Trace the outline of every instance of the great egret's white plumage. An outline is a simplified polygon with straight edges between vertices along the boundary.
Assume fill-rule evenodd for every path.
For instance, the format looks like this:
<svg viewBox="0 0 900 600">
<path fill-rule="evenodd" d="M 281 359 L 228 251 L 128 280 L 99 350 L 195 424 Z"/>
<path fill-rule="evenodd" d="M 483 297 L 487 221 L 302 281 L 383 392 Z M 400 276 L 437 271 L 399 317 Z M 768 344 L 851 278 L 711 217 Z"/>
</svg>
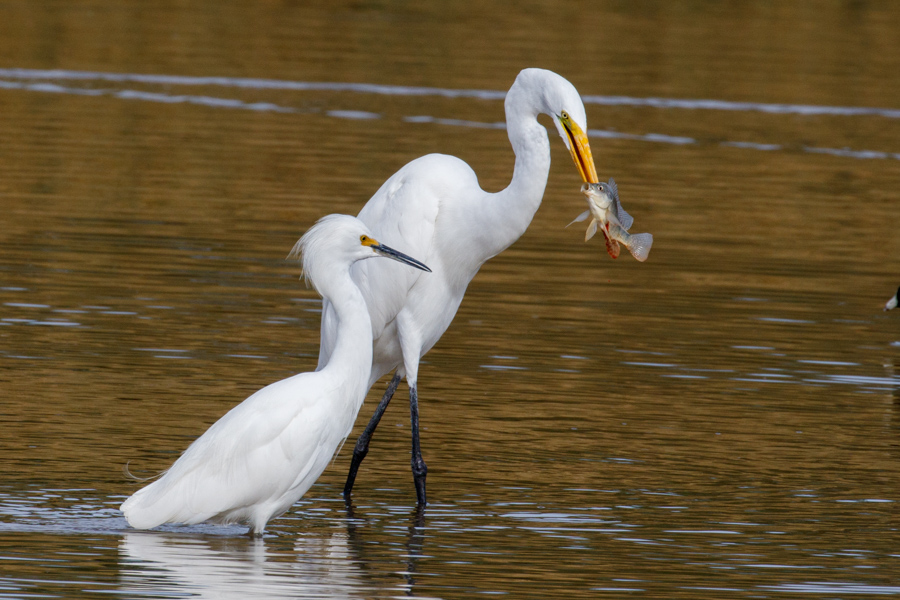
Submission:
<svg viewBox="0 0 900 600">
<path fill-rule="evenodd" d="M 372 355 L 372 327 L 362 294 L 350 276 L 350 268 L 356 262 L 382 255 L 427 271 L 425 265 L 376 241 L 367 227 L 354 216 L 331 215 L 320 220 L 297 243 L 291 255 L 301 254 L 304 276 L 328 302 L 336 320 L 334 324 L 334 343 L 327 361 L 316 372 L 301 373 L 263 388 L 227 413 L 198 438 L 160 478 L 129 497 L 120 507 L 130 525 L 141 530 L 167 523 L 248 523 L 251 534 L 260 535 L 268 521 L 289 509 L 319 477 L 344 439 L 348 436 L 367 391 Z"/>
<path fill-rule="evenodd" d="M 367 452 L 369 439 L 399 382 L 404 375 L 410 388 L 410 405 L 413 442 L 412 466 L 419 504 L 424 505 L 426 466 L 422 458 L 418 435 L 417 378 L 420 358 L 437 342 L 454 317 L 468 285 L 484 262 L 506 249 L 525 232 L 541 202 L 549 174 L 550 146 L 546 129 L 536 120 L 539 114 L 549 115 L 569 150 L 584 182 L 598 182 L 597 174 L 586 134 L 586 115 L 583 103 L 574 85 L 555 73 L 539 69 L 524 69 L 518 76 L 505 98 L 507 132 L 515 155 L 514 175 L 508 187 L 494 194 L 481 189 L 474 171 L 461 159 L 436 153 L 413 160 L 388 179 L 357 215 L 383 242 L 403 248 L 428 263 L 435 273 L 427 276 L 381 260 L 357 264 L 350 270 L 368 305 L 375 343 L 369 386 L 396 367 L 396 373 L 367 428 L 357 442 L 344 493 L 348 498 L 360 463 Z M 336 345 L 338 319 L 333 306 L 326 302 L 323 310 L 319 366 L 326 365 Z"/>
</svg>

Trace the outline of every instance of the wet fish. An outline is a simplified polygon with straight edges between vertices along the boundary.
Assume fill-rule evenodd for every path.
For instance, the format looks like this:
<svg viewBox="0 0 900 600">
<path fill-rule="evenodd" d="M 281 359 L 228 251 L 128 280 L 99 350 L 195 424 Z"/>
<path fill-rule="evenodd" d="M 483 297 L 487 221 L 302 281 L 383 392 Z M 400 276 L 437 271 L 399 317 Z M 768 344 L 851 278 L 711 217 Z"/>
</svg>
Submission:
<svg viewBox="0 0 900 600">
<path fill-rule="evenodd" d="M 605 236 L 608 254 L 613 258 L 617 258 L 619 254 L 619 242 L 621 242 L 637 260 L 642 262 L 647 259 L 652 242 L 652 235 L 648 233 L 632 234 L 627 233 L 635 220 L 624 209 L 619 200 L 616 182 L 611 178 L 609 182 L 585 183 L 581 189 L 590 207 L 568 225 L 586 220 L 589 216 L 593 217 L 586 231 L 585 240 L 591 239 L 599 229 Z"/>
</svg>

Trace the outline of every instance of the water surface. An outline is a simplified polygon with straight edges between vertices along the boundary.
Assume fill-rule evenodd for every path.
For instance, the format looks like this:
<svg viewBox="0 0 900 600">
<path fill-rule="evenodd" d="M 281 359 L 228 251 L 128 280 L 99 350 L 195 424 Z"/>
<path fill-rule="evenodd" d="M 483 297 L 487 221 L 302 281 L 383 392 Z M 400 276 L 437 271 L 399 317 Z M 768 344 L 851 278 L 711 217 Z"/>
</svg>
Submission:
<svg viewBox="0 0 900 600">
<path fill-rule="evenodd" d="M 882 3 L 625 4 L 533 3 L 519 11 L 468 2 L 402 7 L 371 3 L 302 7 L 271 2 L 241 7 L 201 1 L 181 8 L 99 0 L 80 4 L 8 2 L 0 10 L 0 398 L 0 597 L 141 598 L 620 597 L 692 598 L 900 596 L 897 493 L 900 423 L 900 316 L 880 309 L 899 283 L 900 104 L 899 11 Z M 546 66 L 568 77 L 584 96 L 600 177 L 614 177 L 637 229 L 656 238 L 648 262 L 608 258 L 598 240 L 583 243 L 583 229 L 563 227 L 584 209 L 576 170 L 556 136 L 546 199 L 525 236 L 477 275 L 453 324 L 422 366 L 419 391 L 431 505 L 417 512 L 408 463 L 408 422 L 402 392 L 377 433 L 348 509 L 339 495 L 350 456 L 346 448 L 302 501 L 254 542 L 238 527 L 193 526 L 138 533 L 128 528 L 117 507 L 146 478 L 167 467 L 209 424 L 261 386 L 316 365 L 320 302 L 285 256 L 306 227 L 327 212 L 356 213 L 381 182 L 407 161 L 431 151 L 455 154 L 474 166 L 485 189 L 498 190 L 510 179 L 513 161 L 503 126 L 503 95 L 521 67 Z M 364 405 L 360 422 L 368 419 L 383 382 Z"/>
</svg>

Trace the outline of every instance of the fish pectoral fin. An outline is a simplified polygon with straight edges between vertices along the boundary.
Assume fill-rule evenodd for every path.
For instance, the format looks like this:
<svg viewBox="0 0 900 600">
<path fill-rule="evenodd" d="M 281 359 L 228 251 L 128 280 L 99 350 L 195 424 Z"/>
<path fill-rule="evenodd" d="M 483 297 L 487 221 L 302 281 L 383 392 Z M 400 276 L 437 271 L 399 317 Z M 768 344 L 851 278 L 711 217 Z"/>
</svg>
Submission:
<svg viewBox="0 0 900 600">
<path fill-rule="evenodd" d="M 585 241 L 589 240 L 596 234 L 598 227 L 598 223 L 596 219 L 592 220 L 587 229 L 585 236 Z"/>
<path fill-rule="evenodd" d="M 573 224 L 578 222 L 582 222 L 587 219 L 590 214 L 589 210 L 582 213 L 566 226 L 567 227 L 571 226 Z"/>
</svg>

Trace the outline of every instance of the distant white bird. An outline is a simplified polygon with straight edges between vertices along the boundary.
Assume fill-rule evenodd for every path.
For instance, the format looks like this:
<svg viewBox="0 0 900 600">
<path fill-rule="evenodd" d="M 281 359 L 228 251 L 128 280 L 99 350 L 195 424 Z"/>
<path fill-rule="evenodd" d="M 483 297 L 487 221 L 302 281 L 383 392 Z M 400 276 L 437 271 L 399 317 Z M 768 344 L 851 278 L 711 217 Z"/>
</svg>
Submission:
<svg viewBox="0 0 900 600">
<path fill-rule="evenodd" d="M 326 300 L 339 322 L 333 331 L 336 337 L 328 362 L 317 371 L 296 375 L 265 387 L 228 412 L 193 443 L 161 478 L 136 492 L 120 506 L 129 524 L 140 530 L 171 522 L 191 524 L 205 521 L 249 524 L 251 535 L 261 535 L 267 522 L 290 508 L 319 477 L 344 439 L 348 436 L 367 391 L 372 355 L 372 327 L 362 294 L 350 276 L 351 264 L 381 255 L 428 272 L 427 266 L 376 241 L 366 226 L 355 217 L 331 214 L 317 222 L 296 244 L 291 255 L 302 254 L 304 276 Z"/>
<path fill-rule="evenodd" d="M 401 379 L 405 376 L 410 389 L 412 444 L 412 468 L 419 505 L 426 505 L 425 483 L 427 468 L 421 454 L 418 426 L 417 376 L 420 358 L 433 347 L 454 318 L 468 285 L 484 262 L 506 249 L 524 233 L 540 205 L 549 174 L 551 154 L 547 131 L 537 120 L 538 114 L 548 114 L 569 150 L 584 183 L 598 180 L 586 132 L 586 115 L 583 103 L 574 86 L 556 73 L 539 69 L 524 69 L 517 77 L 505 99 L 507 133 L 516 157 L 512 182 L 501 192 L 489 193 L 480 188 L 475 172 L 464 162 L 452 156 L 433 154 L 413 160 L 388 179 L 357 215 L 383 242 L 403 248 L 427 262 L 435 272 L 427 277 L 379 260 L 355 265 L 350 272 L 364 295 L 372 322 L 375 344 L 370 386 L 386 373 L 397 370 L 373 416 L 357 442 L 343 494 L 349 498 L 360 463 L 366 455 L 371 436 Z M 334 307 L 326 301 L 323 309 L 319 365 L 326 365 L 336 344 L 339 319 Z"/>
<path fill-rule="evenodd" d="M 897 307 L 900 300 L 900 289 L 899 287 L 894 296 L 890 299 L 888 301 L 885 306 L 884 310 L 886 311 L 891 310 Z"/>
</svg>

